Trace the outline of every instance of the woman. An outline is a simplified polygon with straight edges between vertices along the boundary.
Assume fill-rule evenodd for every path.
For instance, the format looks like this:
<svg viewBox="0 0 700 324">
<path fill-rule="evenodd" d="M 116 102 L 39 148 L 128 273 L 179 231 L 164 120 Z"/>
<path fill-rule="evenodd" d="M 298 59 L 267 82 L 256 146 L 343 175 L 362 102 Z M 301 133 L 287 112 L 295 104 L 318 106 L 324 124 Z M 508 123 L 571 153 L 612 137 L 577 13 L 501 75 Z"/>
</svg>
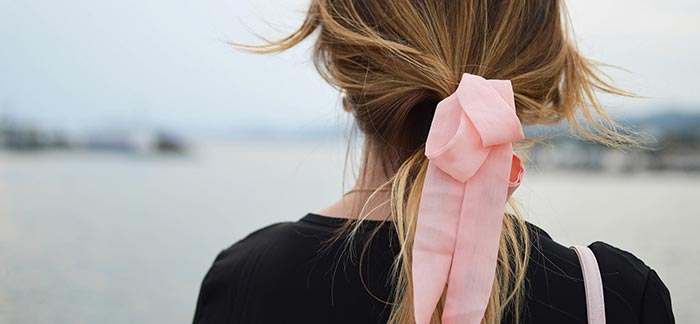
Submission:
<svg viewBox="0 0 700 324">
<path fill-rule="evenodd" d="M 596 67 L 579 53 L 569 37 L 564 2 L 557 0 L 504 1 L 500 0 L 428 1 L 397 0 L 313 0 L 303 26 L 287 38 L 258 47 L 238 46 L 260 54 L 284 51 L 311 37 L 315 37 L 314 60 L 321 75 L 344 93 L 344 109 L 352 114 L 364 137 L 363 165 L 355 187 L 334 204 L 292 222 L 275 224 L 254 232 L 219 254 L 202 283 L 194 323 L 581 323 L 594 322 L 584 283 L 584 273 L 577 252 L 554 241 L 545 231 L 522 220 L 514 207 L 504 215 L 506 201 L 519 183 L 523 168 L 517 155 L 513 155 L 511 144 L 532 142 L 522 137 L 521 125 L 552 124 L 566 119 L 576 135 L 612 146 L 635 144 L 634 138 L 615 131 L 622 129 L 606 116 L 595 96 L 595 91 L 627 95 L 604 80 Z M 601 305 L 608 323 L 674 323 L 669 294 L 658 274 L 633 255 L 603 242 L 590 244 L 602 278 Z M 576 116 L 583 116 L 587 126 L 582 125 Z"/>
</svg>

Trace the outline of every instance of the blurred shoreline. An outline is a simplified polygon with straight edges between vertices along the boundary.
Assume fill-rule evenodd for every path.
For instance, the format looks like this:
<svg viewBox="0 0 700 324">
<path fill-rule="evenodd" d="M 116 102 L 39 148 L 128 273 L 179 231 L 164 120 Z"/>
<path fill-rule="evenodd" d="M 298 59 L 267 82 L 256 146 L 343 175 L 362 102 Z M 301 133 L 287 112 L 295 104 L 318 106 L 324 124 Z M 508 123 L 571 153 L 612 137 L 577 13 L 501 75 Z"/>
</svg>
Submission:
<svg viewBox="0 0 700 324">
<path fill-rule="evenodd" d="M 134 155 L 185 155 L 197 150 L 197 146 L 210 141 L 235 142 L 245 141 L 266 143 L 271 142 L 291 143 L 296 142 L 342 141 L 348 136 L 336 127 L 314 126 L 307 127 L 250 125 L 232 128 L 217 134 L 190 134 L 170 128 L 142 125 L 111 125 L 78 132 L 49 127 L 11 117 L 0 117 L 0 149 L 11 152 L 32 153 L 51 151 L 112 153 Z M 624 120 L 623 125 L 641 134 L 642 148 L 624 150 L 611 148 L 589 141 L 580 140 L 566 132 L 566 125 L 542 126 L 529 126 L 524 128 L 527 138 L 541 137 L 546 139 L 536 143 L 528 151 L 529 162 L 541 169 L 562 170 L 582 170 L 631 173 L 648 171 L 663 172 L 669 171 L 700 172 L 700 113 L 691 113 L 671 112 Z"/>
</svg>

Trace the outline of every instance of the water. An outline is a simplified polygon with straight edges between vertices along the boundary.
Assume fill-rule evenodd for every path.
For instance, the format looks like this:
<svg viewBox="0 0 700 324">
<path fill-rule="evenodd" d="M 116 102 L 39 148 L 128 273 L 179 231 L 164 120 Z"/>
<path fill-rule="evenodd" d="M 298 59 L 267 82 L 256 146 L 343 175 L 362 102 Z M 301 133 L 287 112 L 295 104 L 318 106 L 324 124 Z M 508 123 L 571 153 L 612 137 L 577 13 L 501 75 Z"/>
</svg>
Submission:
<svg viewBox="0 0 700 324">
<path fill-rule="evenodd" d="M 0 153 L 0 323 L 189 323 L 191 319 L 201 279 L 218 252 L 254 229 L 273 222 L 298 219 L 307 212 L 318 210 L 341 196 L 344 158 L 343 144 L 331 142 L 283 143 L 248 142 L 202 145 L 188 157 L 156 157 L 66 152 L 51 152 L 30 154 Z M 523 204 L 527 218 L 545 229 L 564 244 L 585 243 L 601 240 L 631 251 L 658 271 L 671 290 L 678 323 L 700 322 L 694 308 L 694 297 L 700 286 L 696 270 L 700 264 L 699 237 L 696 232 L 700 224 L 694 204 L 700 193 L 700 175 L 670 174 L 611 175 L 607 174 L 538 172 L 531 168 L 516 196 Z"/>
</svg>

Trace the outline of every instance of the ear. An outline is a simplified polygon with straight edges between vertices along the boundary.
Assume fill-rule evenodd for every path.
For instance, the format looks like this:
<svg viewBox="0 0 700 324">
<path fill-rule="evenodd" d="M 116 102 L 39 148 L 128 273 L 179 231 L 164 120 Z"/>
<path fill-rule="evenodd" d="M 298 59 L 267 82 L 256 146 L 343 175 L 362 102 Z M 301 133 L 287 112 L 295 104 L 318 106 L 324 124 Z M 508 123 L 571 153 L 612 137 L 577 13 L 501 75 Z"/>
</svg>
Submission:
<svg viewBox="0 0 700 324">
<path fill-rule="evenodd" d="M 342 96 L 342 102 L 343 110 L 347 112 L 351 112 L 352 110 L 352 105 L 350 101 L 346 95 L 344 93 Z"/>
</svg>

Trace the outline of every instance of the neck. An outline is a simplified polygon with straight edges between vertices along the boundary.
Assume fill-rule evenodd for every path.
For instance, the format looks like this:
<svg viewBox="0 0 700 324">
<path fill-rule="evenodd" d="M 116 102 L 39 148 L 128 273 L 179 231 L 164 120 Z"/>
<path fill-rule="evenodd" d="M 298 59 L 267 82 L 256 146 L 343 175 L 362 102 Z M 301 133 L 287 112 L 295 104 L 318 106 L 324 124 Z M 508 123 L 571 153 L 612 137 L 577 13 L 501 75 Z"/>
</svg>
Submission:
<svg viewBox="0 0 700 324">
<path fill-rule="evenodd" d="M 376 150 L 371 149 L 371 147 L 366 140 L 363 150 L 363 156 L 358 179 L 351 191 L 332 204 L 318 212 L 319 214 L 331 217 L 354 219 L 379 220 L 390 220 L 390 206 L 389 202 L 391 185 L 387 183 L 390 177 L 382 166 L 382 162 Z M 374 189 L 379 189 L 376 193 Z"/>
</svg>

